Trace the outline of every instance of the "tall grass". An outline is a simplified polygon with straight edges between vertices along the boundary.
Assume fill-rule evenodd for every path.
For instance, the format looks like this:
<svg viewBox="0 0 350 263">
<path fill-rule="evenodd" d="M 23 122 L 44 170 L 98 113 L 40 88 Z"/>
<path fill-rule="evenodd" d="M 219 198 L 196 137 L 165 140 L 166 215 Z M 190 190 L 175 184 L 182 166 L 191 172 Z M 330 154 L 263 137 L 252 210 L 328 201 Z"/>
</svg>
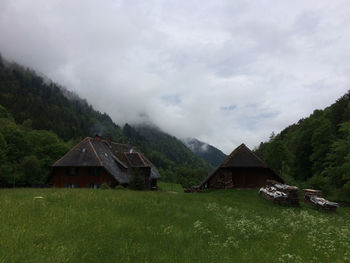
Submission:
<svg viewBox="0 0 350 263">
<path fill-rule="evenodd" d="M 123 190 L 59 189 L 9 189 L 0 191 L 0 262 L 243 262 L 350 262 L 350 208 L 341 208 L 335 213 L 326 213 L 303 205 L 299 208 L 292 208 L 285 206 L 276 206 L 262 199 L 252 190 L 236 190 L 218 191 L 201 194 L 184 194 L 179 191 L 177 195 L 170 191 L 148 192 Z"/>
</svg>

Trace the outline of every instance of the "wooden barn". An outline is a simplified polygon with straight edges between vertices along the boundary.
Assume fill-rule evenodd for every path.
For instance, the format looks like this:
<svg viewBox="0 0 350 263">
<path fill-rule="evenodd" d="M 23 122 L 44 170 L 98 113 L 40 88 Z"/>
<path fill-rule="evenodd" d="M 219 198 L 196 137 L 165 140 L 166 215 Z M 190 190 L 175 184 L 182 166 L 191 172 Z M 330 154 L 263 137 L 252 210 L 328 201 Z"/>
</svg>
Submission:
<svg viewBox="0 0 350 263">
<path fill-rule="evenodd" d="M 157 180 L 161 177 L 156 168 L 141 152 L 134 147 L 105 140 L 98 136 L 93 138 L 87 137 L 75 146 L 59 160 L 53 165 L 52 170 L 48 179 L 48 183 L 54 187 L 83 188 L 98 188 L 103 184 L 108 184 L 111 188 L 120 185 L 127 186 L 136 174 L 144 183 L 144 190 L 157 189 Z"/>
<path fill-rule="evenodd" d="M 282 183 L 284 182 L 283 180 L 245 145 L 241 144 L 201 183 L 200 188 L 204 187 L 216 189 L 239 188 L 252 188 L 261 187 L 265 185 L 267 179 L 272 179 Z"/>
</svg>

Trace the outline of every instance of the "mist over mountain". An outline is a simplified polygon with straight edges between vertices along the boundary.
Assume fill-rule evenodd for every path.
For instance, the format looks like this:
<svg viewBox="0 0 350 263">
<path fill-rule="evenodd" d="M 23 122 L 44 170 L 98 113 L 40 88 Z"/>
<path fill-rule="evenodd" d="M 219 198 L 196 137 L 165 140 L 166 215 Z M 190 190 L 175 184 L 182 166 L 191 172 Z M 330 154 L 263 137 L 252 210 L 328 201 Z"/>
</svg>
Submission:
<svg viewBox="0 0 350 263">
<path fill-rule="evenodd" d="M 162 130 L 179 138 L 196 138 L 215 146 L 227 154 L 244 141 L 251 148 L 268 139 L 272 130 L 277 133 L 287 126 L 312 113 L 315 108 L 325 108 L 347 91 L 350 83 L 349 73 L 350 35 L 349 22 L 350 12 L 349 3 L 343 0 L 323 1 L 316 0 L 302 1 L 248 1 L 244 0 L 198 1 L 148 1 L 136 0 L 130 1 L 48 0 L 0 0 L 0 50 L 5 57 L 42 73 L 61 85 L 87 99 L 94 109 L 108 114 L 112 120 L 122 126 L 126 123 L 133 125 L 143 122 L 146 115 Z"/>
<path fill-rule="evenodd" d="M 215 147 L 199 140 L 194 138 L 188 138 L 183 140 L 183 141 L 192 152 L 206 161 L 215 167 L 217 167 L 227 156 L 221 151 Z"/>
<path fill-rule="evenodd" d="M 41 131 L 50 131 L 56 136 L 72 145 L 87 136 L 98 134 L 105 137 L 109 137 L 114 141 L 133 144 L 142 150 L 146 155 L 159 169 L 164 180 L 181 183 L 185 186 L 193 184 L 198 184 L 201 180 L 213 167 L 201 158 L 192 153 L 179 139 L 164 132 L 154 126 L 146 125 L 134 127 L 128 124 L 121 127 L 114 123 L 108 114 L 97 111 L 85 100 L 67 89 L 63 89 L 60 85 L 47 80 L 32 70 L 13 63 L 4 63 L 0 55 L 0 104 L 12 117 L 16 125 L 22 126 Z M 51 164 L 46 161 L 45 168 L 41 169 L 40 179 L 34 181 L 37 183 L 44 179 Z M 10 145 L 11 141 L 5 142 L 12 138 L 5 136 L 4 145 Z M 23 184 L 30 184 L 31 179 L 23 179 Z M 40 162 L 46 155 L 35 156 Z M 3 129 L 0 125 L 0 135 Z M 18 161 L 28 156 L 24 155 Z M 50 157 L 57 158 L 57 154 Z M 8 168 L 6 171 L 11 172 Z"/>
</svg>

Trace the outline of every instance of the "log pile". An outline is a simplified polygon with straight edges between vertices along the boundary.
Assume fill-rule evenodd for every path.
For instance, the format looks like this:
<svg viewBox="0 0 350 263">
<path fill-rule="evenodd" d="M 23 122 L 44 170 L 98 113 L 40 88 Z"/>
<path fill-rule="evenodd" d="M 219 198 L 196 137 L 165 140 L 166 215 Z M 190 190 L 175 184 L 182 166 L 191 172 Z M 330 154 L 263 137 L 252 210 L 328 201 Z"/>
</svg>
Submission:
<svg viewBox="0 0 350 263">
<path fill-rule="evenodd" d="M 330 211 L 335 211 L 338 206 L 339 208 L 339 204 L 334 202 L 331 202 L 327 200 L 322 197 L 322 192 L 319 190 L 308 189 L 304 189 L 304 201 L 305 203 L 309 203 L 315 207 Z"/>
<path fill-rule="evenodd" d="M 279 182 L 272 180 L 267 180 L 266 182 L 266 186 L 261 188 L 259 192 L 261 196 L 268 200 L 270 200 L 274 202 L 279 204 L 283 202 L 293 206 L 298 206 L 299 204 L 298 191 L 298 187 L 279 183 Z"/>
<path fill-rule="evenodd" d="M 307 189 L 303 189 L 304 198 L 304 202 L 307 203 L 311 203 L 310 198 L 311 197 L 313 196 L 318 197 L 322 197 L 322 192 L 321 190 Z"/>
<path fill-rule="evenodd" d="M 266 199 L 274 202 L 275 203 L 279 203 L 279 204 L 286 201 L 288 197 L 285 193 L 282 192 L 277 190 L 278 189 L 273 186 L 268 186 L 260 188 L 259 193 L 260 195 Z"/>
</svg>

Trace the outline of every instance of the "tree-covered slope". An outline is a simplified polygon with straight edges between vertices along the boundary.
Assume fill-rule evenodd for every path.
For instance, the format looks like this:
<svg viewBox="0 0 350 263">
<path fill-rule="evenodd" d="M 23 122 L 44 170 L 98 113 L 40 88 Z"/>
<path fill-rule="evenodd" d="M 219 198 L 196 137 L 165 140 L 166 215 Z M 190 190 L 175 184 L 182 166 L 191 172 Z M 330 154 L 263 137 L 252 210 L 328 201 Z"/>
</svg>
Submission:
<svg viewBox="0 0 350 263">
<path fill-rule="evenodd" d="M 273 168 L 288 180 L 293 180 L 300 183 L 304 186 L 317 188 L 321 189 L 337 198 L 350 200 L 350 91 L 324 110 L 315 110 L 308 118 L 302 119 L 297 123 L 290 126 L 285 129 L 279 134 L 273 137 L 267 142 L 261 143 L 256 152 L 260 156 Z"/>
<path fill-rule="evenodd" d="M 160 170 L 164 179 L 186 185 L 199 183 L 206 174 L 212 167 L 202 159 L 193 154 L 181 141 L 155 128 L 136 128 L 126 124 L 122 129 L 112 121 L 108 115 L 94 110 L 92 106 L 78 96 L 54 83 L 46 80 L 30 69 L 26 69 L 16 64 L 6 62 L 0 57 L 0 102 L 13 117 L 16 123 L 32 127 L 33 129 L 51 131 L 66 141 L 71 140 L 76 142 L 87 136 L 92 136 L 97 133 L 103 136 L 110 136 L 112 140 L 124 143 L 132 143 L 144 151 L 147 156 Z"/>
<path fill-rule="evenodd" d="M 81 99 L 76 95 L 62 88 L 54 83 L 46 81 L 30 69 L 26 69 L 13 63 L 5 66 L 0 57 L 0 104 L 4 106 L 11 114 L 17 123 L 30 122 L 33 128 L 43 130 L 50 130 L 56 133 L 60 137 L 65 140 L 80 138 L 96 133 L 101 133 L 108 134 L 115 140 L 121 140 L 123 137 L 121 129 L 115 124 L 107 114 L 103 114 L 93 109 L 86 101 Z"/>
<path fill-rule="evenodd" d="M 5 108 L 0 105 L 0 187 L 19 186 L 29 186 L 35 184 L 41 184 L 45 183 L 46 178 L 50 170 L 51 165 L 65 153 L 69 150 L 72 144 L 63 142 L 56 134 L 50 131 L 42 130 L 35 130 L 30 127 L 30 123 L 26 122 L 22 125 L 17 124 Z"/>
<path fill-rule="evenodd" d="M 227 156 L 221 151 L 215 147 L 199 140 L 194 138 L 191 138 L 184 140 L 184 142 L 191 151 L 196 155 L 200 157 L 212 165 L 212 166 L 217 167 Z"/>
<path fill-rule="evenodd" d="M 181 184 L 184 186 L 188 186 L 197 184 L 202 181 L 205 177 L 214 167 L 201 158 L 192 153 L 190 149 L 185 146 L 185 144 L 175 137 L 168 134 L 153 126 L 147 125 L 140 125 L 133 127 L 127 124 L 123 128 L 124 135 L 133 143 L 140 147 L 157 167 L 160 167 L 161 174 L 166 181 L 176 182 Z"/>
</svg>

